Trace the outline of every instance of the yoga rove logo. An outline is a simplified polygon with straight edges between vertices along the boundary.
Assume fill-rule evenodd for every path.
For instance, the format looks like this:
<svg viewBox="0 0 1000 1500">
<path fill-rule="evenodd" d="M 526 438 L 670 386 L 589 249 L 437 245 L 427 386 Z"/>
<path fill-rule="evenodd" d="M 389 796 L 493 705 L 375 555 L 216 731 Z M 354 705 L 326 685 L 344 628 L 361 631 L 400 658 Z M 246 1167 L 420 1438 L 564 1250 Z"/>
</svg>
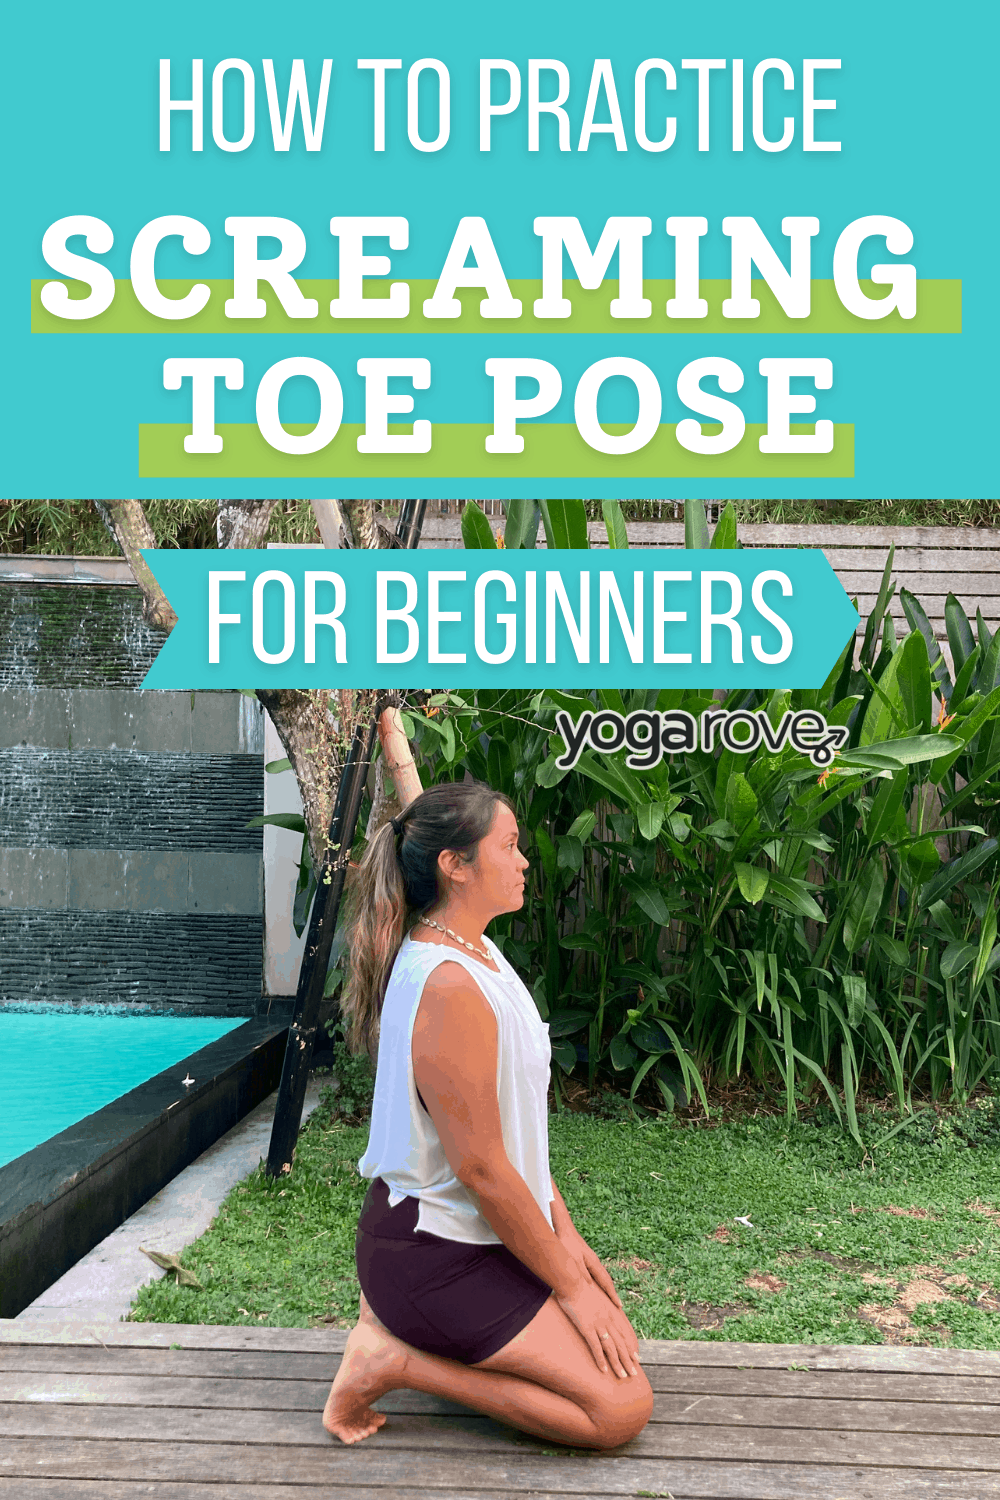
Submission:
<svg viewBox="0 0 1000 1500">
<path fill-rule="evenodd" d="M 650 770 L 666 755 L 714 750 L 716 741 L 733 753 L 752 753 L 763 743 L 770 752 L 779 752 L 789 746 L 810 758 L 814 765 L 825 770 L 848 739 L 848 727 L 828 724 L 823 715 L 812 710 L 786 711 L 774 726 L 765 710 L 705 710 L 698 719 L 686 710 L 655 711 L 642 709 L 625 715 L 616 711 L 584 712 L 575 721 L 565 709 L 556 713 L 556 727 L 567 748 L 555 758 L 558 769 L 573 769 L 586 746 L 606 755 L 628 747 L 625 763 L 631 769 Z"/>
</svg>

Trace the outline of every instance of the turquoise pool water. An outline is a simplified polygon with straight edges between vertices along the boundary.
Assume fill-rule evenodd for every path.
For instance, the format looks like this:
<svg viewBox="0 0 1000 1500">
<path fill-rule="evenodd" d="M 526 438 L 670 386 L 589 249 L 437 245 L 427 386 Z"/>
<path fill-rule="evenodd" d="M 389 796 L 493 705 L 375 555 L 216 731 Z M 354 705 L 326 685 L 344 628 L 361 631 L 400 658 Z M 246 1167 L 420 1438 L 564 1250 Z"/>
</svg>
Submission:
<svg viewBox="0 0 1000 1500">
<path fill-rule="evenodd" d="M 0 1167 L 244 1023 L 242 1018 L 192 1018 L 169 1016 L 132 1016 L 51 1012 L 38 1014 L 0 1011 Z"/>
</svg>

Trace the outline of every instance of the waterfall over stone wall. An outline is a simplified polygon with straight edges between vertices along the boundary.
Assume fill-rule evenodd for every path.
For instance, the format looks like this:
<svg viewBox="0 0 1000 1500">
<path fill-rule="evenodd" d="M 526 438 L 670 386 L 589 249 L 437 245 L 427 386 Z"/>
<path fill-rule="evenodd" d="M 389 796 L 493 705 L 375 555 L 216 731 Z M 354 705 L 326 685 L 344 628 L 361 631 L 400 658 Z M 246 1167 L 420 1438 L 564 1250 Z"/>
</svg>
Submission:
<svg viewBox="0 0 1000 1500">
<path fill-rule="evenodd" d="M 263 811 L 261 709 L 235 692 L 165 692 L 138 688 L 164 638 L 142 620 L 141 597 L 135 586 L 3 581 L 0 585 L 0 1004 L 114 1005 L 218 1014 L 252 1014 L 260 999 L 263 943 L 261 829 L 246 830 L 246 822 Z"/>
</svg>

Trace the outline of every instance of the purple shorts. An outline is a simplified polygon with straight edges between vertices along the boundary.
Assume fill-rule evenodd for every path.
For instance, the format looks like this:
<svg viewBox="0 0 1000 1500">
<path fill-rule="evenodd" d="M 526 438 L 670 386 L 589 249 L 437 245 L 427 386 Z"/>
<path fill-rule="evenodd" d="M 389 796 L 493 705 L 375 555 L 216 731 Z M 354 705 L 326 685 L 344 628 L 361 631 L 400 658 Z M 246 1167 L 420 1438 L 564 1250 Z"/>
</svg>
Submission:
<svg viewBox="0 0 1000 1500">
<path fill-rule="evenodd" d="M 390 1332 L 416 1349 L 475 1365 L 500 1350 L 531 1321 L 551 1294 L 551 1288 L 504 1246 L 461 1243 L 415 1229 L 420 1201 L 410 1196 L 390 1209 L 388 1186 L 376 1176 L 365 1198 L 356 1235 L 356 1265 L 361 1288 L 374 1313 Z"/>
</svg>

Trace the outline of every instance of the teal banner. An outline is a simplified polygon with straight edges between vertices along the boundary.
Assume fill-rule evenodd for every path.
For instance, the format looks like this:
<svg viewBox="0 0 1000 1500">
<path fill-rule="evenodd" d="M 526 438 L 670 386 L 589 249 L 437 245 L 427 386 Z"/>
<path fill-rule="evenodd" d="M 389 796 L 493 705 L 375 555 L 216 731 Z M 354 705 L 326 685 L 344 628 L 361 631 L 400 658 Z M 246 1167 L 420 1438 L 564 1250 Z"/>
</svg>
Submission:
<svg viewBox="0 0 1000 1500">
<path fill-rule="evenodd" d="M 143 554 L 179 619 L 141 686 L 172 689 L 290 688 L 575 687 L 659 688 L 704 685 L 727 688 L 821 687 L 860 620 L 823 553 L 813 550 L 746 549 L 728 552 L 653 549 L 593 554 L 581 551 L 519 551 L 149 550 Z"/>
<path fill-rule="evenodd" d="M 1000 313 L 994 270 L 999 200 L 986 171 L 995 151 L 998 5 L 836 3 L 724 0 L 702 6 L 635 0 L 611 10 L 600 0 L 506 0 L 505 4 L 274 5 L 176 0 L 166 6 L 50 0 L 43 13 L 11 5 L 4 26 L 5 224 L 0 246 L 0 404 L 6 424 L 1 493 L 19 496 L 486 498 L 755 498 L 992 497 L 996 492 L 996 434 L 977 414 L 996 406 Z"/>
</svg>

